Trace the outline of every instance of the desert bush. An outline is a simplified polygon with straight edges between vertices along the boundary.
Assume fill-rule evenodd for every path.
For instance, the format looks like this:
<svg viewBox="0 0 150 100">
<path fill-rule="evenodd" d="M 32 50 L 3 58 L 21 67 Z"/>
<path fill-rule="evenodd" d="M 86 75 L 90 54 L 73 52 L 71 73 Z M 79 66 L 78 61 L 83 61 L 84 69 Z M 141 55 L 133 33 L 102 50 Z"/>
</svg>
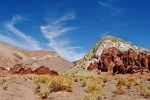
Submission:
<svg viewBox="0 0 150 100">
<path fill-rule="evenodd" d="M 47 75 L 41 75 L 34 78 L 34 80 L 35 83 L 41 83 L 45 84 L 45 83 L 49 82 L 49 79 L 50 81 L 53 76 Z"/>
<path fill-rule="evenodd" d="M 126 85 L 128 82 L 125 78 L 121 77 L 117 79 L 117 86 L 126 86 Z"/>
<path fill-rule="evenodd" d="M 12 77 L 11 76 L 10 81 L 15 82 L 16 82 L 17 77 L 16 79 L 16 77 Z"/>
<path fill-rule="evenodd" d="M 36 83 L 36 87 L 34 88 L 39 89 L 41 88 L 41 83 Z"/>
<path fill-rule="evenodd" d="M 36 78 L 35 76 L 34 81 L 36 84 L 41 83 L 46 84 L 50 90 L 50 92 L 54 92 L 58 91 L 65 90 L 69 92 L 72 92 L 72 82 L 73 82 L 71 77 L 66 75 L 52 76 L 46 75 L 42 75 L 37 77 Z"/>
<path fill-rule="evenodd" d="M 47 98 L 50 93 L 50 89 L 48 88 L 46 88 L 40 91 L 40 97 L 43 99 L 47 99 Z"/>
<path fill-rule="evenodd" d="M 8 85 L 7 84 L 3 84 L 3 90 L 7 90 L 8 89 Z"/>
<path fill-rule="evenodd" d="M 109 76 L 103 76 L 102 79 L 104 83 L 105 83 L 111 80 L 111 77 Z"/>
<path fill-rule="evenodd" d="M 126 90 L 125 86 L 117 86 L 113 88 L 113 93 L 118 94 L 120 95 L 125 93 L 126 91 Z"/>
<path fill-rule="evenodd" d="M 104 93 L 100 92 L 94 92 L 96 93 L 89 94 L 85 96 L 82 100 L 103 100 L 107 99 L 106 95 Z"/>
<path fill-rule="evenodd" d="M 97 78 L 92 78 L 94 79 L 89 79 L 85 87 L 85 91 L 88 93 L 93 93 L 94 92 L 101 91 L 102 87 L 102 83 L 103 85 L 102 81 Z"/>
<path fill-rule="evenodd" d="M 6 79 L 1 79 L 0 81 L 0 85 L 3 85 L 6 81 Z"/>
<path fill-rule="evenodd" d="M 56 76 L 52 77 L 47 83 L 48 88 L 49 87 L 51 92 L 62 91 L 60 90 L 65 90 L 69 92 L 72 92 L 72 78 L 66 75 L 62 75 L 60 76 Z"/>
<path fill-rule="evenodd" d="M 142 92 L 142 95 L 145 97 L 150 97 L 150 86 L 144 82 L 143 81 L 140 85 L 140 88 Z"/>
<path fill-rule="evenodd" d="M 84 87 L 88 84 L 89 80 L 85 78 L 83 78 L 82 81 L 82 87 Z"/>
<path fill-rule="evenodd" d="M 140 84 L 140 80 L 138 78 L 134 77 L 128 77 L 127 79 L 128 81 L 126 85 L 128 89 L 129 88 L 130 88 L 134 85 L 139 85 Z"/>
</svg>

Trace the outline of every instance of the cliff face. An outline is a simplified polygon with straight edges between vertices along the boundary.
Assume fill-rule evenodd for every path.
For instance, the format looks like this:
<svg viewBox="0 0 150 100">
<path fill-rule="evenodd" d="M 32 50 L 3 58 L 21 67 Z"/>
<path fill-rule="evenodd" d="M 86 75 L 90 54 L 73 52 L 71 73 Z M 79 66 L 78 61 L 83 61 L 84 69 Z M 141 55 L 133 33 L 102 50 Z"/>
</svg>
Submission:
<svg viewBox="0 0 150 100">
<path fill-rule="evenodd" d="M 135 46 L 129 43 L 118 38 L 112 37 L 113 36 L 109 36 L 102 38 L 85 56 L 84 58 L 80 60 L 76 63 L 75 67 L 68 71 L 68 74 L 74 75 L 75 74 L 79 75 L 89 73 L 88 75 L 92 73 L 88 72 L 95 69 L 99 72 L 103 72 L 103 71 L 111 73 L 134 73 L 139 72 L 143 73 L 145 71 L 149 71 L 150 67 L 150 55 L 149 57 L 150 52 L 149 50 Z"/>
</svg>

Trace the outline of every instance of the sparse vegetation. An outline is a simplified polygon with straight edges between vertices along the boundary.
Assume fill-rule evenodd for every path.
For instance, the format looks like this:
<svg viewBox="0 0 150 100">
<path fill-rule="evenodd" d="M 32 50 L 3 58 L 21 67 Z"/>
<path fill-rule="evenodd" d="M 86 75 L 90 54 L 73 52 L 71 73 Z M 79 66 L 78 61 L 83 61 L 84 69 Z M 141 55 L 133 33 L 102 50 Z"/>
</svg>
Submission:
<svg viewBox="0 0 150 100">
<path fill-rule="evenodd" d="M 142 95 L 145 97 L 150 97 L 150 87 L 147 83 L 143 82 L 140 84 L 140 88 L 142 92 Z"/>
<path fill-rule="evenodd" d="M 72 78 L 68 76 L 64 75 L 60 75 L 62 76 L 57 76 L 50 78 L 52 79 L 48 81 L 47 84 L 50 89 L 51 92 L 57 92 L 55 91 L 65 90 L 69 92 L 72 92 Z"/>
<path fill-rule="evenodd" d="M 6 81 L 6 79 L 1 79 L 0 81 L 0 85 L 3 85 Z"/>
<path fill-rule="evenodd" d="M 40 91 L 40 97 L 43 99 L 47 99 L 47 98 L 50 93 L 50 89 L 47 88 Z"/>
<path fill-rule="evenodd" d="M 99 80 L 99 78 L 91 78 L 93 79 L 88 79 L 88 81 L 85 87 L 85 91 L 88 93 L 93 93 L 94 92 L 101 91 L 102 87 L 102 82 L 103 81 Z"/>
<path fill-rule="evenodd" d="M 117 79 L 117 86 L 127 86 L 125 85 L 129 82 L 125 79 L 127 78 L 121 77 Z"/>
<path fill-rule="evenodd" d="M 41 83 L 36 83 L 36 89 L 40 89 L 41 87 Z"/>
<path fill-rule="evenodd" d="M 105 83 L 111 80 L 111 77 L 109 76 L 105 76 L 103 77 L 102 78 L 103 82 Z"/>
<path fill-rule="evenodd" d="M 118 94 L 120 95 L 125 93 L 126 91 L 126 87 L 124 86 L 117 86 L 113 88 L 113 93 Z"/>
<path fill-rule="evenodd" d="M 106 95 L 104 93 L 100 92 L 94 92 L 96 93 L 89 94 L 85 96 L 82 100 L 103 100 L 107 99 Z"/>
<path fill-rule="evenodd" d="M 8 89 L 8 85 L 7 84 L 3 84 L 3 90 L 7 90 Z"/>
<path fill-rule="evenodd" d="M 50 91 L 53 92 L 64 90 L 69 91 L 67 92 L 72 92 L 72 82 L 73 82 L 72 78 L 66 75 L 55 76 L 43 75 L 41 76 L 39 76 L 34 79 L 34 81 L 36 84 L 41 83 L 46 84 L 48 87 L 49 89 L 50 87 Z"/>
</svg>

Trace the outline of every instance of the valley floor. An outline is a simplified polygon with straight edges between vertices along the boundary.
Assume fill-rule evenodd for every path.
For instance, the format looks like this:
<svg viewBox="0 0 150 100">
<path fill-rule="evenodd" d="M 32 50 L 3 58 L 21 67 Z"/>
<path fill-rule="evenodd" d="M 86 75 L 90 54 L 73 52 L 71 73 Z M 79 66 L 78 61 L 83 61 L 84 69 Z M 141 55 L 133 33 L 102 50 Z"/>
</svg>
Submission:
<svg viewBox="0 0 150 100">
<path fill-rule="evenodd" d="M 57 76 L 41 75 L 40 76 L 28 75 L 22 76 L 24 75 L 13 75 L 11 76 L 1 76 L 0 79 L 0 100 L 42 100 L 40 99 L 49 100 L 150 100 L 150 78 L 149 78 L 145 76 L 136 77 L 132 75 L 128 75 L 124 76 L 123 75 L 109 76 L 104 76 L 94 77 L 88 76 L 90 77 L 77 76 L 69 77 L 71 76 L 61 75 Z"/>
</svg>

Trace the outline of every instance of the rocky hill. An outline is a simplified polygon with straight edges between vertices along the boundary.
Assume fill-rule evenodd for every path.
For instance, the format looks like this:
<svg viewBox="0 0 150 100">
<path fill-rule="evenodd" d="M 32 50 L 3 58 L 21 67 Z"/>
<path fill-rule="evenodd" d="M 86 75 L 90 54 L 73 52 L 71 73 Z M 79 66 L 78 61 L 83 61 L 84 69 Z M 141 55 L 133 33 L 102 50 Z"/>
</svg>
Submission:
<svg viewBox="0 0 150 100">
<path fill-rule="evenodd" d="M 46 51 L 42 50 L 34 51 L 27 51 L 21 50 L 19 49 L 4 43 L 0 43 L 0 67 L 3 68 L 10 70 L 10 68 L 11 68 L 16 65 L 19 64 L 21 64 L 22 67 L 27 67 L 33 69 L 31 70 L 36 70 L 38 68 L 42 66 L 46 66 L 47 68 L 61 72 L 62 72 L 66 71 L 74 66 L 74 64 L 69 62 L 58 55 L 56 52 L 52 51 Z"/>
<path fill-rule="evenodd" d="M 134 45 L 130 43 L 115 37 L 111 36 L 105 36 L 107 37 L 102 38 L 84 57 L 84 58 L 78 61 L 74 67 L 67 72 L 67 74 L 74 75 L 92 75 L 99 74 L 102 72 L 106 72 L 115 74 L 120 73 L 124 74 L 127 73 L 135 73 L 139 72 L 142 74 L 146 72 L 149 72 L 150 68 L 150 51 L 146 49 L 140 47 L 134 46 Z"/>
</svg>

